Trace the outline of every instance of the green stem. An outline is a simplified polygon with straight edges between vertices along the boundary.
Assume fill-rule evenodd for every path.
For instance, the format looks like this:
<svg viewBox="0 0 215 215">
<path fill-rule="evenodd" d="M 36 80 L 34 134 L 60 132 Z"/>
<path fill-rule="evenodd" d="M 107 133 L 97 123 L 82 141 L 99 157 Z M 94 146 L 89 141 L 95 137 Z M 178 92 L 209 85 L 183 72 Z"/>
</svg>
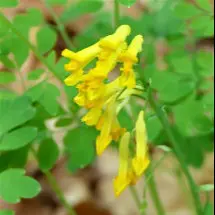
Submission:
<svg viewBox="0 0 215 215">
<path fill-rule="evenodd" d="M 148 184 L 148 186 L 150 193 L 152 199 L 158 215 L 164 215 L 165 213 L 163 206 L 160 200 L 160 198 L 157 191 L 157 187 L 154 179 L 154 176 L 152 176 L 149 181 Z"/>
<path fill-rule="evenodd" d="M 77 215 L 75 211 L 66 200 L 62 191 L 57 182 L 55 178 L 51 173 L 50 171 L 44 171 L 43 173 L 45 174 L 48 181 L 53 190 L 56 194 L 59 200 L 64 207 L 66 209 L 67 209 L 69 215 Z"/>
<path fill-rule="evenodd" d="M 6 24 L 4 25 L 7 25 L 9 29 L 11 29 L 13 33 L 19 37 L 22 41 L 26 43 L 35 55 L 49 70 L 51 72 L 55 75 L 56 73 L 55 68 L 50 64 L 49 63 L 46 59 L 46 58 L 42 56 L 38 50 L 21 34 L 7 18 L 1 13 L 0 14 L 0 20 Z"/>
<path fill-rule="evenodd" d="M 173 132 L 167 117 L 161 109 L 159 108 L 154 99 L 152 93 L 150 93 L 149 98 L 149 102 L 151 106 L 155 111 L 166 132 L 171 143 L 177 156 L 177 158 L 180 163 L 182 169 L 187 179 L 193 198 L 196 210 L 196 214 L 198 215 L 202 215 L 203 213 L 202 207 L 198 190 L 198 188 L 190 172 L 184 159 L 184 156 L 179 144 Z"/>
<path fill-rule="evenodd" d="M 46 171 L 40 170 L 43 172 L 47 179 L 49 184 L 51 187 L 53 191 L 54 191 L 63 207 L 66 209 L 69 215 L 77 215 L 75 211 L 67 201 L 60 187 L 57 182 L 55 177 L 54 177 L 50 171 Z M 37 162 L 38 162 L 38 160 L 37 153 L 33 147 L 31 147 L 31 150 L 34 157 Z"/>
<path fill-rule="evenodd" d="M 147 186 L 149 189 L 150 195 L 153 201 L 155 209 L 156 209 L 158 215 L 165 215 L 165 211 L 162 203 L 160 199 L 157 187 L 154 176 L 153 170 L 151 166 L 150 166 L 147 171 L 147 174 L 145 175 L 149 175 L 147 182 Z"/>
<path fill-rule="evenodd" d="M 114 24 L 115 28 L 118 28 L 120 20 L 120 5 L 118 0 L 114 0 Z"/>
<path fill-rule="evenodd" d="M 60 19 L 58 17 L 53 9 L 49 4 L 47 1 L 48 0 L 43 0 L 47 9 L 48 9 L 50 13 L 57 25 L 57 29 L 58 29 L 62 37 L 66 44 L 66 45 L 69 49 L 73 49 L 75 48 L 73 44 L 72 44 L 68 35 L 63 24 L 62 24 Z"/>
<path fill-rule="evenodd" d="M 138 208 L 139 211 L 141 207 L 141 201 L 138 195 L 137 191 L 134 186 L 130 186 L 129 188 L 132 196 Z"/>
</svg>

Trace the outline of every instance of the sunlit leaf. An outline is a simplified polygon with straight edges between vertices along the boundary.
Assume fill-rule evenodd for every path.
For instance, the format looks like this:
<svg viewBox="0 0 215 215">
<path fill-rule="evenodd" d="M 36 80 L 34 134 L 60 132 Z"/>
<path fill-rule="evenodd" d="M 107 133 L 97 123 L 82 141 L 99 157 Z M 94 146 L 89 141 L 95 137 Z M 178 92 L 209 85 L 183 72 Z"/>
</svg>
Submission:
<svg viewBox="0 0 215 215">
<path fill-rule="evenodd" d="M 31 198 L 37 195 L 40 191 L 40 187 L 39 183 L 32 178 L 29 177 L 24 175 L 25 174 L 25 170 L 21 169 L 8 169 L 0 174 L 0 197 L 4 200 L 9 203 L 16 203 L 20 202 L 21 198 Z"/>
</svg>

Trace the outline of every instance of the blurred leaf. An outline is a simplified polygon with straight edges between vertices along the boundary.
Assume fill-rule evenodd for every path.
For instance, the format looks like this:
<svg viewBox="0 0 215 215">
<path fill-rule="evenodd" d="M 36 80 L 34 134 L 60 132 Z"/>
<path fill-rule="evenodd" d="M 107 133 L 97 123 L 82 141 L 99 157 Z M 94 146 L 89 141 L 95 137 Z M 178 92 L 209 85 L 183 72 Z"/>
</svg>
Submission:
<svg viewBox="0 0 215 215">
<path fill-rule="evenodd" d="M 122 128 L 125 128 L 129 131 L 131 131 L 133 128 L 134 121 L 133 123 L 130 115 L 129 115 L 125 108 L 124 108 L 122 109 L 121 110 L 118 115 L 118 119 L 120 124 Z"/>
<path fill-rule="evenodd" d="M 128 7 L 130 7 L 138 0 L 118 0 L 119 2 L 120 3 Z"/>
<path fill-rule="evenodd" d="M 9 168 L 24 168 L 27 162 L 28 158 L 29 146 L 28 146 L 12 151 L 5 152 L 0 155 L 0 172 L 1 172 Z"/>
<path fill-rule="evenodd" d="M 2 89 L 4 90 L 0 90 L 0 100 L 7 99 L 14 99 L 17 95 L 15 93 L 8 90 Z"/>
<path fill-rule="evenodd" d="M 204 112 L 209 113 L 213 119 L 214 117 L 214 93 L 210 93 L 205 95 L 204 96 L 202 100 L 202 104 L 204 109 Z"/>
<path fill-rule="evenodd" d="M 191 57 L 184 55 L 183 56 L 173 57 L 171 58 L 171 62 L 173 66 L 175 72 L 184 74 L 193 75 L 194 73 L 193 69 L 193 65 Z"/>
<path fill-rule="evenodd" d="M 199 30 L 206 29 L 207 26 L 211 19 L 209 16 L 199 16 L 198 18 L 197 16 L 194 20 L 193 18 L 190 24 L 191 28 L 195 30 Z"/>
<path fill-rule="evenodd" d="M 1 121 L 0 128 L 0 136 L 11 129 L 12 129 L 26 122 L 32 118 L 33 118 L 34 114 L 35 114 L 35 110 L 31 105 L 29 101 L 26 97 L 19 97 L 19 98 L 12 100 L 14 101 L 4 100 L 0 100 L 0 123 Z"/>
<path fill-rule="evenodd" d="M 201 11 L 197 8 L 193 6 L 195 5 L 185 2 L 187 1 L 182 0 L 181 2 L 180 0 L 178 4 L 177 4 L 175 8 L 175 12 L 176 16 L 177 16 L 182 19 L 189 19 L 193 17 L 195 17 L 201 14 Z"/>
<path fill-rule="evenodd" d="M 23 41 L 18 38 L 14 38 L 11 42 L 12 42 L 11 52 L 13 53 L 15 57 L 15 61 L 18 65 L 20 68 L 22 65 L 26 60 L 29 54 L 29 46 Z"/>
<path fill-rule="evenodd" d="M 153 142 L 158 136 L 163 129 L 163 127 L 161 123 L 160 122 L 160 121 L 157 116 L 150 116 L 150 117 L 146 119 L 146 124 L 148 136 L 150 142 Z"/>
<path fill-rule="evenodd" d="M 192 93 L 195 89 L 196 85 L 192 79 L 188 79 L 180 75 L 174 73 L 168 72 L 159 72 L 154 74 L 152 78 L 152 88 L 158 90 L 160 97 L 161 100 L 168 103 L 174 103 L 179 101 L 180 100 L 185 98 Z"/>
<path fill-rule="evenodd" d="M 95 158 L 95 144 L 96 140 L 97 132 L 94 128 L 82 126 L 77 128 L 76 128 L 68 132 L 64 139 L 65 148 L 67 153 L 69 157 L 68 164 L 68 169 L 72 172 L 76 172 L 78 169 L 83 168 L 92 163 Z"/>
<path fill-rule="evenodd" d="M 15 213 L 13 211 L 9 210 L 1 210 L 0 213 L 0 215 L 15 215 Z"/>
<path fill-rule="evenodd" d="M 192 20 L 191 24 L 190 22 L 190 27 L 194 30 L 198 37 L 210 37 L 214 35 L 214 19 L 212 17 L 206 16 L 199 16 Z"/>
<path fill-rule="evenodd" d="M 66 127 L 72 124 L 73 120 L 73 118 L 71 117 L 62 117 L 64 118 L 60 118 L 59 121 L 58 119 L 55 125 L 57 127 Z"/>
<path fill-rule="evenodd" d="M 54 67 L 55 67 L 55 71 L 53 72 L 58 79 L 59 77 L 59 80 L 64 81 L 64 80 L 69 74 L 69 73 L 65 71 L 64 66 L 67 62 L 68 64 L 68 60 L 64 58 L 60 58 L 57 63 L 56 63 Z"/>
<path fill-rule="evenodd" d="M 36 69 L 28 73 L 28 79 L 31 80 L 36 80 L 40 78 L 40 77 L 44 72 L 44 70 L 42 69 Z"/>
<path fill-rule="evenodd" d="M 15 7 L 19 4 L 19 0 L 1 0 L 0 3 L 0 7 L 4 8 L 8 8 Z"/>
<path fill-rule="evenodd" d="M 38 157 L 39 165 L 40 169 L 44 171 L 47 171 L 51 169 L 55 164 L 59 156 L 59 149 L 56 143 L 51 139 L 47 139 L 40 143 L 40 145 L 37 156 Z"/>
<path fill-rule="evenodd" d="M 67 0 L 45 0 L 47 3 L 54 6 L 59 5 L 63 5 L 67 3 Z"/>
<path fill-rule="evenodd" d="M 201 75 L 206 76 L 214 76 L 214 55 L 210 52 L 203 51 L 199 51 L 197 54 L 196 59 L 198 64 L 201 68 L 200 73 L 201 71 Z"/>
<path fill-rule="evenodd" d="M 0 195 L 2 199 L 9 203 L 16 203 L 20 202 L 21 198 L 32 198 L 36 196 L 40 191 L 41 189 L 39 183 L 33 179 L 29 177 L 24 175 L 25 174 L 25 170 L 21 169 L 8 169 L 0 174 Z"/>
<path fill-rule="evenodd" d="M 104 4 L 103 0 L 80 0 L 74 5 L 73 3 L 66 11 L 62 13 L 61 18 L 60 16 L 62 22 L 69 22 L 74 19 L 85 14 L 90 13 L 94 13 L 101 9 L 102 8 Z"/>
<path fill-rule="evenodd" d="M 27 91 L 26 94 L 27 95 L 30 97 L 33 102 L 37 101 L 38 102 L 42 105 L 49 114 L 53 115 L 53 116 L 57 114 L 59 110 L 59 104 L 57 100 L 57 97 L 60 96 L 60 92 L 58 88 L 54 85 L 46 82 L 41 82 L 40 84 L 36 85 Z"/>
<path fill-rule="evenodd" d="M 192 123 L 193 128 L 195 128 L 199 134 L 205 134 L 210 133 L 214 131 L 214 125 L 211 119 L 205 115 L 201 114 L 203 115 L 199 115 L 195 117 L 194 118 L 191 123 Z"/>
<path fill-rule="evenodd" d="M 173 111 L 176 125 L 180 131 L 180 132 L 186 136 L 191 136 L 195 133 L 195 129 L 193 121 L 197 116 L 202 115 L 203 111 L 203 106 L 201 102 L 199 101 L 195 101 L 194 99 L 190 98 L 187 99 L 187 100 L 173 107 Z"/>
<path fill-rule="evenodd" d="M 26 145 L 35 139 L 35 138 L 37 134 L 37 129 L 33 127 L 22 127 L 4 135 L 2 139 L 0 141 L 0 151 L 8 151 L 13 150 L 24 147 Z"/>
<path fill-rule="evenodd" d="M 11 72 L 6 72 L 0 71 L 0 84 L 3 84 L 13 82 L 16 80 L 15 74 Z"/>
<path fill-rule="evenodd" d="M 9 69 L 14 69 L 15 68 L 15 64 L 11 61 L 7 55 L 1 55 L 1 45 L 0 47 L 0 62 L 3 63 L 4 66 Z"/>
<path fill-rule="evenodd" d="M 174 12 L 172 8 L 174 7 L 174 2 L 171 0 L 166 0 L 168 1 L 164 1 L 164 3 L 159 11 L 154 14 L 152 14 L 153 19 L 152 26 L 153 27 L 152 30 L 156 37 L 162 37 L 166 36 L 167 37 L 179 35 L 184 31 L 184 23 L 179 20 L 179 18 L 175 16 Z"/>
<path fill-rule="evenodd" d="M 207 203 L 204 209 L 204 215 L 213 215 L 214 213 L 214 205 L 212 203 L 208 202 Z"/>
<path fill-rule="evenodd" d="M 210 192 L 214 191 L 214 184 L 204 184 L 206 185 L 202 185 L 199 187 L 199 191 L 202 192 Z"/>
<path fill-rule="evenodd" d="M 57 35 L 56 33 L 52 28 L 48 27 L 43 27 L 37 34 L 37 41 L 38 49 L 41 53 L 42 54 L 43 54 L 49 51 L 55 46 L 57 39 Z"/>
<path fill-rule="evenodd" d="M 196 0 L 196 3 L 199 5 L 197 6 L 201 6 L 199 7 L 210 12 L 212 11 L 212 3 L 211 5 L 210 0 Z"/>
</svg>

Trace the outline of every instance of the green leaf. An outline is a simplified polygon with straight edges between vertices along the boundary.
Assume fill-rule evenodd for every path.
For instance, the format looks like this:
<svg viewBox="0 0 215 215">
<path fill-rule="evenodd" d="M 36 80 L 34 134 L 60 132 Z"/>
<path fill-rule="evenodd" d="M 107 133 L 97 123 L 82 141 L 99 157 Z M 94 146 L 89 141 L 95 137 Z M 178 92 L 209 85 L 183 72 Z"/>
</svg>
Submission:
<svg viewBox="0 0 215 215">
<path fill-rule="evenodd" d="M 193 123 L 194 120 L 197 116 L 202 115 L 203 111 L 203 106 L 201 102 L 202 101 L 197 101 L 192 98 L 188 98 L 188 99 L 181 103 L 173 107 L 173 111 L 176 125 L 181 133 L 186 136 L 193 136 L 193 133 L 194 135 L 196 130 L 195 127 L 195 123 Z"/>
<path fill-rule="evenodd" d="M 158 72 L 154 74 L 152 78 L 152 88 L 158 90 L 160 97 L 161 100 L 167 103 L 174 103 L 185 98 L 192 93 L 195 89 L 196 84 L 195 83 L 192 79 L 184 77 L 184 75 L 180 75 L 175 73 L 169 72 Z"/>
<path fill-rule="evenodd" d="M 3 63 L 4 66 L 9 69 L 14 69 L 15 68 L 15 64 L 11 61 L 7 55 L 2 55 L 4 54 L 1 55 L 2 50 L 1 49 L 1 45 L 0 47 L 0 62 Z"/>
<path fill-rule="evenodd" d="M 118 115 L 118 119 L 120 124 L 122 128 L 126 128 L 129 132 L 130 131 L 133 129 L 133 124 L 131 118 L 131 117 L 127 111 L 125 111 L 127 110 L 123 108 L 123 110 L 122 108 Z"/>
<path fill-rule="evenodd" d="M 196 56 L 196 60 L 198 64 L 199 65 L 201 70 L 200 69 L 201 75 L 206 76 L 214 76 L 214 56 L 211 52 L 203 51 L 199 51 Z"/>
<path fill-rule="evenodd" d="M 44 70 L 42 69 L 36 69 L 28 73 L 28 79 L 31 80 L 35 80 L 39 79 L 44 72 Z"/>
<path fill-rule="evenodd" d="M 188 56 L 184 55 L 182 56 L 172 57 L 171 60 L 171 62 L 173 66 L 175 72 L 189 75 L 194 75 L 193 66 L 193 64 L 191 58 Z"/>
<path fill-rule="evenodd" d="M 201 11 L 195 7 L 191 4 L 186 2 L 187 1 L 179 1 L 179 2 L 175 8 L 175 12 L 176 16 L 177 16 L 182 19 L 189 19 L 193 17 L 195 17 L 201 14 Z"/>
<path fill-rule="evenodd" d="M 43 27 L 37 34 L 37 41 L 38 49 L 41 53 L 42 54 L 43 54 L 49 51 L 53 48 L 56 43 L 57 39 L 57 35 L 55 31 L 52 28 L 48 27 Z"/>
<path fill-rule="evenodd" d="M 157 116 L 150 116 L 150 117 L 146 119 L 146 124 L 148 136 L 150 142 L 153 142 L 159 135 L 163 129 L 163 127 L 161 123 L 160 122 L 160 121 Z"/>
<path fill-rule="evenodd" d="M 190 25 L 193 30 L 202 30 L 207 28 L 207 26 L 211 19 L 209 16 L 201 16 L 197 17 L 191 21 Z"/>
<path fill-rule="evenodd" d="M 62 117 L 64 118 L 60 118 L 59 121 L 58 119 L 55 125 L 57 127 L 66 127 L 72 124 L 73 122 L 73 118 L 71 117 Z"/>
<path fill-rule="evenodd" d="M 0 215 L 15 215 L 15 213 L 13 211 L 9 210 L 1 210 L 0 213 Z"/>
<path fill-rule="evenodd" d="M 21 148 L 17 150 L 5 152 L 0 155 L 0 172 L 1 172 L 9 168 L 24 168 L 26 164 L 28 159 L 29 147 L 30 146 L 26 146 L 26 147 Z"/>
<path fill-rule="evenodd" d="M 211 5 L 210 0 L 196 0 L 196 2 L 198 5 L 199 7 L 200 5 L 200 9 L 201 8 L 208 11 L 208 12 L 212 12 L 212 3 Z"/>
<path fill-rule="evenodd" d="M 15 74 L 11 72 L 6 72 L 0 71 L 0 84 L 6 84 L 7 82 L 7 84 L 15 81 L 16 79 Z"/>
<path fill-rule="evenodd" d="M 37 156 L 38 158 L 40 170 L 41 168 L 43 171 L 47 171 L 51 169 L 55 164 L 59 156 L 59 149 L 56 143 L 51 139 L 45 139 L 40 145 Z"/>
<path fill-rule="evenodd" d="M 24 123 L 33 118 L 34 114 L 35 114 L 35 110 L 31 105 L 27 97 L 20 97 L 13 100 L 14 101 L 4 100 L 0 100 L 0 136 L 11 129 L 12 129 Z"/>
<path fill-rule="evenodd" d="M 120 3 L 128 7 L 130 7 L 138 0 L 118 0 L 119 2 Z"/>
<path fill-rule="evenodd" d="M 39 183 L 33 179 L 29 177 L 24 175 L 25 174 L 25 170 L 21 169 L 8 169 L 0 174 L 0 197 L 5 201 L 9 203 L 16 203 L 20 202 L 21 198 L 31 198 L 35 197 L 39 193 L 41 189 Z"/>
<path fill-rule="evenodd" d="M 53 115 L 53 116 L 57 114 L 59 109 L 59 104 L 57 100 L 57 97 L 60 96 L 60 92 L 58 88 L 55 85 L 47 83 L 48 82 L 41 82 L 40 84 L 36 85 L 30 89 L 26 92 L 26 95 L 30 97 L 33 102 L 37 101 L 38 102 L 42 105 L 49 114 Z"/>
<path fill-rule="evenodd" d="M 18 38 L 13 38 L 12 42 L 13 46 L 11 47 L 11 51 L 14 55 L 15 56 L 15 60 L 19 67 L 21 67 L 26 60 L 29 54 L 29 46 L 23 41 Z"/>
<path fill-rule="evenodd" d="M 19 4 L 19 0 L 1 0 L 0 3 L 0 9 L 1 7 L 4 8 L 8 8 L 15 7 Z"/>
<path fill-rule="evenodd" d="M 79 0 L 76 4 L 72 4 L 68 9 L 63 12 L 60 18 L 62 22 L 67 22 L 71 21 L 71 20 L 88 13 L 94 13 L 101 9 L 103 7 L 104 3 L 104 1 L 102 0 Z"/>
<path fill-rule="evenodd" d="M 211 94 L 207 94 L 203 97 L 202 101 L 203 109 L 204 107 L 204 112 L 209 113 L 213 119 L 214 117 L 214 93 L 209 93 Z"/>
<path fill-rule="evenodd" d="M 206 185 L 202 185 L 199 187 L 199 191 L 202 192 L 213 192 L 214 190 L 214 184 L 204 184 Z"/>
<path fill-rule="evenodd" d="M 53 6 L 59 5 L 63 5 L 67 3 L 67 0 L 45 0 L 47 3 Z"/>
<path fill-rule="evenodd" d="M 94 128 L 82 126 L 74 129 L 68 132 L 64 139 L 65 149 L 66 147 L 66 153 L 67 153 L 69 157 L 68 164 L 68 169 L 72 172 L 74 172 L 81 168 L 83 168 L 92 163 L 95 158 L 95 144 L 96 140 L 97 132 Z"/>
<path fill-rule="evenodd" d="M 0 90 L 0 100 L 7 99 L 14 99 L 17 95 L 13 92 L 9 91 L 11 90 L 2 89 L 4 90 Z"/>
<path fill-rule="evenodd" d="M 214 131 L 214 124 L 210 118 L 205 115 L 201 114 L 203 115 L 198 115 L 195 117 L 194 118 L 191 123 L 191 126 L 193 126 L 199 134 L 205 134 L 210 133 Z"/>
<path fill-rule="evenodd" d="M 3 137 L 0 141 L 0 151 L 8 151 L 13 150 L 24 147 L 25 146 L 35 139 L 35 138 L 37 134 L 37 129 L 33 127 L 22 127 L 24 128 L 20 128 L 13 131 L 4 135 Z"/>
</svg>

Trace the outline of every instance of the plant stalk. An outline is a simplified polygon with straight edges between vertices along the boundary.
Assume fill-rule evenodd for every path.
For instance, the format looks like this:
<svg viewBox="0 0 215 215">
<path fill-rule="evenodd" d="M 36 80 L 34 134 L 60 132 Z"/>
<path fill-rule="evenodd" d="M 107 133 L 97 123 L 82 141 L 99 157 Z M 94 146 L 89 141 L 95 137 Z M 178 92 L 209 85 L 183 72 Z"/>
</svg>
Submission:
<svg viewBox="0 0 215 215">
<path fill-rule="evenodd" d="M 181 166 L 182 170 L 186 177 L 192 194 L 195 206 L 196 214 L 198 215 L 202 215 L 203 213 L 202 205 L 201 202 L 198 190 L 198 187 L 195 182 L 190 172 L 184 159 L 183 152 L 182 152 L 179 144 L 173 132 L 167 117 L 163 112 L 158 106 L 155 101 L 151 92 L 149 95 L 149 102 L 151 106 L 154 110 L 159 119 L 163 126 L 173 147 L 176 154 L 176 156 Z"/>
<path fill-rule="evenodd" d="M 114 0 L 114 24 L 115 28 L 118 28 L 119 27 L 120 17 L 120 5 L 118 0 Z"/>
<path fill-rule="evenodd" d="M 45 171 L 41 169 L 41 170 L 46 177 L 48 181 L 48 182 L 52 189 L 55 193 L 58 198 L 58 199 L 62 205 L 67 211 L 69 215 L 77 215 L 75 211 L 67 201 L 63 193 L 63 192 L 57 182 L 56 179 L 49 170 L 47 171 Z M 31 151 L 36 161 L 38 162 L 38 160 L 37 153 L 33 147 L 31 147 Z"/>
<path fill-rule="evenodd" d="M 57 25 L 57 29 L 58 29 L 63 39 L 66 44 L 67 47 L 72 50 L 73 49 L 75 48 L 73 44 L 72 44 L 68 35 L 65 29 L 65 27 L 63 23 L 61 23 L 61 21 L 58 17 L 54 10 L 53 9 L 49 4 L 47 1 L 48 0 L 43 0 L 46 7 L 49 11 L 50 13 Z"/>
</svg>

